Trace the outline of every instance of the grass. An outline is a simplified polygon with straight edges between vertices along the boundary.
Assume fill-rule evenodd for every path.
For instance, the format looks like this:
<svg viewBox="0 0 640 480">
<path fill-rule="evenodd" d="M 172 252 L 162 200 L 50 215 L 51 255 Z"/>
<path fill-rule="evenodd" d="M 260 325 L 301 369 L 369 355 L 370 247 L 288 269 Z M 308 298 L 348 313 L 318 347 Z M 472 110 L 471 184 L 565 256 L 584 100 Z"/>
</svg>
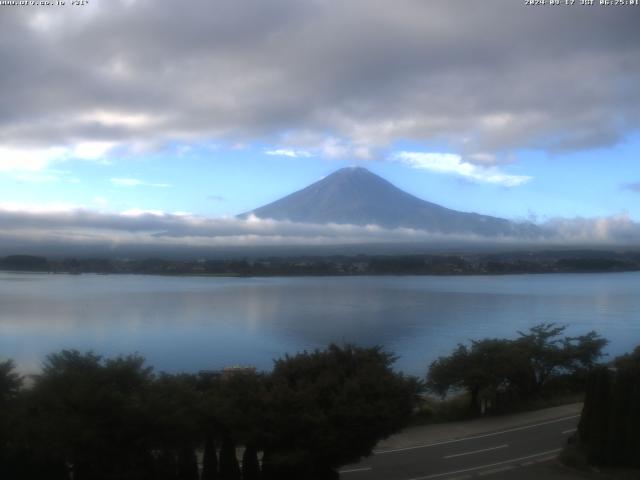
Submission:
<svg viewBox="0 0 640 480">
<path fill-rule="evenodd" d="M 464 393 L 444 399 L 440 399 L 433 397 L 425 396 L 415 411 L 411 421 L 411 425 L 422 425 L 447 422 L 456 421 L 474 418 L 469 408 L 469 397 Z"/>
<path fill-rule="evenodd" d="M 443 399 L 425 395 L 414 412 L 410 424 L 414 426 L 439 423 L 468 420 L 488 416 L 527 412 L 563 405 L 582 402 L 584 398 L 584 393 L 565 393 L 538 397 L 534 399 L 524 400 L 499 409 L 490 410 L 483 415 L 472 412 L 469 407 L 470 400 L 468 394 L 462 393 Z"/>
</svg>

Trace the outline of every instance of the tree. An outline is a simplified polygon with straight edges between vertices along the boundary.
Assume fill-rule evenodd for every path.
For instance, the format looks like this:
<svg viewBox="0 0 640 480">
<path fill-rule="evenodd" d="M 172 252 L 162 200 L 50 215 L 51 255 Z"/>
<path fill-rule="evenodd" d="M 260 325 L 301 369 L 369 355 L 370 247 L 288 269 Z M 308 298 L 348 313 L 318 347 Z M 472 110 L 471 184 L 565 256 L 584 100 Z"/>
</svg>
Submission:
<svg viewBox="0 0 640 480">
<path fill-rule="evenodd" d="M 144 358 L 137 356 L 120 357 L 112 360 L 104 360 L 98 355 L 66 350 L 48 357 L 40 374 L 36 379 L 32 394 L 32 424 L 37 426 L 36 438 L 39 452 L 45 452 L 58 461 L 71 465 L 75 478 L 118 478 L 122 479 L 145 478 L 151 463 L 148 443 L 149 419 L 145 407 L 147 391 L 153 377 L 150 368 L 144 365 Z"/>
<path fill-rule="evenodd" d="M 526 358 L 524 352 L 512 342 L 502 339 L 487 339 L 478 341 L 472 341 L 470 349 L 463 345 L 459 345 L 449 357 L 441 357 L 431 364 L 427 378 L 427 388 L 443 397 L 452 390 L 466 390 L 469 395 L 469 407 L 472 412 L 477 413 L 484 411 L 490 405 L 503 401 L 505 397 L 512 399 L 518 396 L 526 383 Z"/>
<path fill-rule="evenodd" d="M 202 480 L 218 480 L 218 462 L 215 441 L 212 434 L 206 432 L 205 436 L 205 440 L 203 456 L 203 467 L 201 476 Z"/>
<path fill-rule="evenodd" d="M 267 433 L 264 443 L 263 478 L 299 478 L 314 479 L 337 478 L 336 468 L 369 455 L 377 442 L 404 427 L 411 414 L 417 389 L 417 381 L 394 372 L 390 367 L 396 358 L 379 347 L 361 348 L 350 345 L 342 346 L 330 345 L 326 350 L 302 353 L 277 360 L 269 380 L 267 409 Z"/>
<path fill-rule="evenodd" d="M 215 437 L 222 442 L 219 461 L 220 471 L 219 478 L 239 478 L 240 471 L 236 457 L 235 444 L 255 447 L 263 443 L 265 432 L 264 411 L 265 413 L 266 384 L 264 375 L 250 370 L 230 371 L 216 379 L 209 379 L 203 382 L 203 410 L 201 416 L 207 442 L 213 442 Z M 213 468 L 206 468 L 207 475 L 212 475 Z M 209 449 L 205 448 L 205 452 L 209 450 L 214 452 L 213 448 Z"/>
<path fill-rule="evenodd" d="M 246 444 L 259 445 L 263 440 L 265 427 L 264 416 L 266 405 L 266 399 L 268 395 L 265 375 L 249 370 L 240 370 L 227 373 L 205 392 L 203 415 L 210 431 L 216 431 L 220 439 L 228 438 L 239 444 Z"/>
<path fill-rule="evenodd" d="M 640 412 L 638 408 L 640 404 L 640 347 L 636 347 L 633 353 L 617 358 L 611 367 L 600 367 L 592 369 L 588 376 L 588 386 L 581 418 L 578 428 L 580 443 L 586 451 L 589 463 L 598 465 L 640 467 Z"/>
<path fill-rule="evenodd" d="M 197 387 L 197 379 L 195 375 L 187 374 L 173 374 L 161 373 L 155 379 L 150 386 L 145 405 L 146 412 L 150 419 L 149 432 L 152 439 L 152 444 L 155 449 L 171 451 L 177 455 L 183 447 L 194 448 L 204 442 L 201 421 L 201 400 L 202 396 Z"/>
<path fill-rule="evenodd" d="M 562 347 L 562 339 L 558 338 L 565 330 L 567 326 L 558 326 L 553 323 L 543 323 L 530 328 L 527 333 L 519 331 L 520 338 L 516 342 L 523 350 L 529 359 L 531 382 L 530 387 L 532 391 L 538 391 L 557 370 L 566 366 L 568 361 L 566 353 Z"/>
<path fill-rule="evenodd" d="M 15 475 L 15 471 L 18 466 L 13 464 L 13 459 L 14 455 L 10 452 L 10 446 L 15 443 L 16 418 L 16 414 L 18 410 L 16 400 L 22 386 L 23 380 L 21 376 L 15 371 L 15 365 L 12 360 L 0 361 L 0 478 L 10 478 Z"/>
<path fill-rule="evenodd" d="M 222 442 L 220 454 L 220 473 L 219 478 L 222 480 L 240 480 L 241 476 L 240 469 L 236 455 L 236 446 L 230 436 L 225 436 Z"/>
<path fill-rule="evenodd" d="M 563 347 L 566 358 L 565 367 L 573 373 L 578 374 L 585 374 L 596 365 L 599 359 L 603 356 L 602 351 L 609 342 L 594 331 L 591 331 L 584 335 L 576 337 L 566 337 L 563 341 Z"/>
<path fill-rule="evenodd" d="M 582 336 L 560 338 L 567 326 L 559 326 L 554 323 L 543 323 L 530 328 L 528 333 L 518 332 L 521 336 L 516 341 L 530 361 L 530 394 L 537 394 L 545 387 L 549 380 L 563 374 L 568 374 L 580 379 L 583 385 L 586 381 L 586 374 L 597 362 L 603 356 L 602 351 L 608 342 L 593 330 Z"/>
<path fill-rule="evenodd" d="M 515 340 L 503 339 L 474 340 L 469 347 L 461 344 L 448 356 L 440 357 L 430 365 L 427 377 L 427 386 L 434 393 L 444 396 L 453 391 L 464 390 L 469 394 L 471 410 L 476 413 L 483 412 L 486 406 L 504 407 L 518 400 L 539 395 L 544 390 L 551 379 L 557 379 L 565 375 L 570 375 L 584 385 L 586 372 L 593 367 L 602 355 L 602 350 L 608 342 L 593 331 L 578 337 L 560 337 L 566 328 L 552 323 L 535 325 L 526 333 L 518 332 L 520 336 Z"/>
<path fill-rule="evenodd" d="M 243 454 L 242 467 L 242 476 L 243 480 L 260 480 L 260 467 L 257 454 L 257 450 L 255 446 L 250 444 L 251 445 L 247 445 Z"/>
<path fill-rule="evenodd" d="M 156 462 L 155 476 L 159 480 L 177 480 L 178 476 L 178 466 L 176 457 L 172 451 L 163 448 L 160 452 Z"/>
<path fill-rule="evenodd" d="M 196 454 L 193 448 L 189 448 L 187 445 L 183 445 L 179 450 L 178 459 L 178 480 L 199 480 L 197 460 Z"/>
<path fill-rule="evenodd" d="M 15 370 L 15 363 L 11 360 L 6 360 L 1 362 L 0 363 L 0 406 L 4 405 L 15 398 L 18 394 L 23 383 L 23 379 Z"/>
</svg>

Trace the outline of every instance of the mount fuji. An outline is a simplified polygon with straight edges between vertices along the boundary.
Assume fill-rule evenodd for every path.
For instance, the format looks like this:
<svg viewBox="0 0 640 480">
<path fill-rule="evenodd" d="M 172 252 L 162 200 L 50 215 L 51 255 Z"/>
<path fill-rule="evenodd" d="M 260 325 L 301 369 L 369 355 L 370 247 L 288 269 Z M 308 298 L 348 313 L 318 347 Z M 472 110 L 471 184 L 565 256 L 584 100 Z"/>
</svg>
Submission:
<svg viewBox="0 0 640 480">
<path fill-rule="evenodd" d="M 241 215 L 240 218 L 246 218 L 250 215 L 265 219 L 286 220 L 294 222 L 320 224 L 332 223 L 358 225 L 377 225 L 386 229 L 407 228 L 447 234 L 475 234 L 487 237 L 535 237 L 541 235 L 541 229 L 530 223 L 519 223 L 496 217 L 467 212 L 456 211 L 419 198 L 400 189 L 381 177 L 362 167 L 347 167 L 334 172 L 321 180 L 276 201 Z"/>
</svg>

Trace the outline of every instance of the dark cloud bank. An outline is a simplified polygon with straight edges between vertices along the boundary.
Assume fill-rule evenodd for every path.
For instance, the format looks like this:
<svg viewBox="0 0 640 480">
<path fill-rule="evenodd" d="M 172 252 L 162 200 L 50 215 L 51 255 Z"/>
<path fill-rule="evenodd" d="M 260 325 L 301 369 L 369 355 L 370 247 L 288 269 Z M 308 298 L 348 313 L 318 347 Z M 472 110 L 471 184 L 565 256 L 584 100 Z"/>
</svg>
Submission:
<svg viewBox="0 0 640 480">
<path fill-rule="evenodd" d="M 309 224 L 253 218 L 245 220 L 234 218 L 211 219 L 181 215 L 141 213 L 135 215 L 100 213 L 83 210 L 47 213 L 29 213 L 0 210 L 0 255 L 23 253 L 54 255 L 148 256 L 155 255 L 192 257 L 196 255 L 214 255 L 229 252 L 246 252 L 260 250 L 283 255 L 295 254 L 302 251 L 323 253 L 422 252 L 462 249 L 467 251 L 493 249 L 504 250 L 518 248 L 637 248 L 637 241 L 640 236 L 640 225 L 624 215 L 597 219 L 556 219 L 541 225 L 543 234 L 530 238 L 488 237 L 473 235 L 449 235 L 405 228 L 385 229 L 374 225 L 362 226 L 330 224 L 325 225 Z"/>
<path fill-rule="evenodd" d="M 472 161 L 483 163 L 498 161 L 481 152 L 507 152 L 513 148 L 577 149 L 611 145 L 638 127 L 640 118 L 640 36 L 638 8 L 587 7 L 525 7 L 522 2 L 499 0 L 454 2 L 447 0 L 353 0 L 345 3 L 316 0 L 193 0 L 184 5 L 153 0 L 102 0 L 82 9 L 3 8 L 0 18 L 1 99 L 0 140 L 7 147 L 70 145 L 84 141 L 114 142 L 125 147 L 146 148 L 173 139 L 262 140 L 304 148 L 325 145 L 327 154 L 366 156 L 400 138 L 449 141 Z"/>
</svg>

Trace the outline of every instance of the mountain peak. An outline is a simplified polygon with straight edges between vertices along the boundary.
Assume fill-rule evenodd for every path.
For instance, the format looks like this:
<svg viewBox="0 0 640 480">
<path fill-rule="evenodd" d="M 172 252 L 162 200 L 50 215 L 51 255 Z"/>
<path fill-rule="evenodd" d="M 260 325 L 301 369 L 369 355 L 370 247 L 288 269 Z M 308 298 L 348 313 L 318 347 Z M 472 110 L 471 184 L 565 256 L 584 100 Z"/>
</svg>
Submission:
<svg viewBox="0 0 640 480">
<path fill-rule="evenodd" d="M 317 182 L 274 202 L 240 216 L 245 218 L 250 214 L 263 218 L 267 218 L 304 223 L 327 224 L 377 225 L 384 228 L 409 228 L 434 232 L 472 234 L 494 236 L 531 235 L 535 227 L 528 225 L 519 225 L 504 219 L 472 213 L 458 212 L 421 199 L 401 190 L 386 180 L 365 168 L 358 166 L 351 166 L 335 171 Z"/>
<path fill-rule="evenodd" d="M 333 183 L 338 184 L 341 182 L 348 182 L 352 188 L 355 184 L 366 184 L 383 183 L 389 187 L 396 189 L 393 185 L 383 178 L 367 169 L 360 166 L 350 166 L 339 169 L 333 172 L 314 184 L 311 185 L 333 188 L 337 188 L 331 184 Z"/>
<path fill-rule="evenodd" d="M 334 176 L 348 176 L 361 175 L 359 176 L 367 175 L 379 177 L 373 173 L 369 170 L 365 168 L 360 166 L 354 165 L 355 166 L 350 166 L 342 168 L 333 172 L 324 178 L 328 178 Z"/>
</svg>

